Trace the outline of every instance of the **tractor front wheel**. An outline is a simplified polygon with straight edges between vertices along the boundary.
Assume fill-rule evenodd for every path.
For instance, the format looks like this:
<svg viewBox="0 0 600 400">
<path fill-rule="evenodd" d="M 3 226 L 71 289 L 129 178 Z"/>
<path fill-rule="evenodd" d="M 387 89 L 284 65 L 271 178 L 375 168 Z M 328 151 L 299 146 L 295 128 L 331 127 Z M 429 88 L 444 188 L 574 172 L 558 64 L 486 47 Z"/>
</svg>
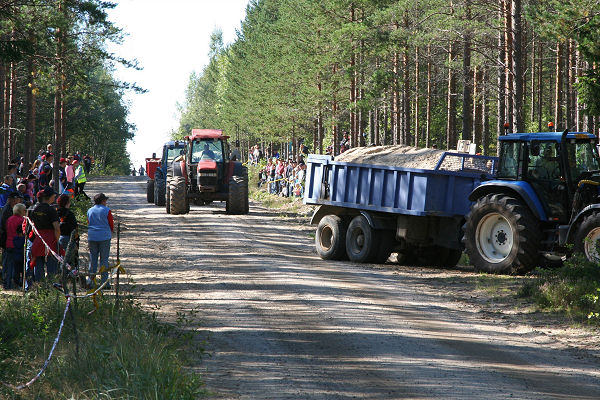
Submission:
<svg viewBox="0 0 600 400">
<path fill-rule="evenodd" d="M 467 216 L 464 228 L 464 242 L 468 256 L 477 271 L 492 273 L 525 273 L 536 267 L 539 260 L 538 252 L 541 240 L 539 224 L 527 206 L 520 201 L 510 196 L 502 194 L 491 194 L 478 199 Z"/>
<path fill-rule="evenodd" d="M 154 186 L 155 190 L 154 199 L 155 205 L 160 206 L 165 206 L 166 188 L 166 180 L 160 170 L 157 170 L 155 177 L 155 181 Z"/>
<path fill-rule="evenodd" d="M 155 182 L 153 179 L 149 179 L 147 182 L 147 202 L 150 203 L 154 203 L 154 192 Z"/>
<path fill-rule="evenodd" d="M 185 182 L 185 178 L 181 176 L 176 176 L 171 178 L 169 185 L 170 209 L 170 213 L 176 215 L 180 214 L 184 214 L 188 212 L 186 186 Z"/>
<path fill-rule="evenodd" d="M 597 263 L 600 259 L 600 213 L 592 213 L 584 218 L 576 233 L 574 246 L 575 252 L 581 253 L 585 256 L 587 260 Z"/>
<path fill-rule="evenodd" d="M 226 202 L 226 212 L 229 214 L 248 214 L 248 181 L 242 176 L 232 176 L 229 181 L 229 187 L 228 198 Z"/>
<path fill-rule="evenodd" d="M 170 190 L 166 190 L 166 198 L 165 203 L 166 213 L 169 214 L 170 214 Z M 170 186 L 170 179 L 172 178 L 167 178 L 166 183 L 166 187 Z"/>
</svg>

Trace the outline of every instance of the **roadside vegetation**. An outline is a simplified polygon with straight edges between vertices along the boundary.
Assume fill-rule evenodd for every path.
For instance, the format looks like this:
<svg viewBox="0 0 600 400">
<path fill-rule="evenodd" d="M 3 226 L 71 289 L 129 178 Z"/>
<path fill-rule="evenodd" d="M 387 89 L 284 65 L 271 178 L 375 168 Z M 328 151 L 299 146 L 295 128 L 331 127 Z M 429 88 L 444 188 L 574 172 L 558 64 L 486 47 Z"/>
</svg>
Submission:
<svg viewBox="0 0 600 400">
<path fill-rule="evenodd" d="M 304 205 L 302 198 L 294 197 L 286 197 L 270 194 L 266 185 L 260 188 L 258 187 L 259 179 L 259 172 L 266 164 L 264 159 L 257 165 L 248 165 L 249 193 L 250 199 L 255 201 L 267 208 L 279 210 L 287 214 L 305 214 L 312 210 L 312 207 Z"/>
<path fill-rule="evenodd" d="M 119 303 L 112 297 L 106 296 L 99 301 L 100 305 L 97 311 L 88 315 L 94 307 L 90 299 L 78 299 L 77 304 L 72 304 L 77 332 L 76 337 L 71 316 L 67 315 L 60 342 L 44 375 L 28 389 L 16 391 L 7 386 L 0 386 L 0 399 L 195 399 L 203 395 L 202 382 L 199 376 L 186 368 L 188 357 L 202 353 L 202 343 L 196 341 L 193 333 L 185 330 L 182 324 L 172 325 L 159 322 L 154 314 L 147 313 L 129 297 L 122 297 Z M 66 299 L 47 284 L 38 286 L 24 296 L 4 294 L 0 298 L 0 381 L 15 386 L 29 381 L 41 368 L 58 331 Z"/>
<path fill-rule="evenodd" d="M 577 321 L 588 321 L 596 325 L 600 325 L 600 265 L 590 262 L 580 255 L 576 255 L 565 262 L 564 266 L 556 269 L 536 269 L 536 278 L 525 283 L 520 292 L 520 296 L 532 298 L 542 310 L 563 312 L 570 316 Z"/>
</svg>

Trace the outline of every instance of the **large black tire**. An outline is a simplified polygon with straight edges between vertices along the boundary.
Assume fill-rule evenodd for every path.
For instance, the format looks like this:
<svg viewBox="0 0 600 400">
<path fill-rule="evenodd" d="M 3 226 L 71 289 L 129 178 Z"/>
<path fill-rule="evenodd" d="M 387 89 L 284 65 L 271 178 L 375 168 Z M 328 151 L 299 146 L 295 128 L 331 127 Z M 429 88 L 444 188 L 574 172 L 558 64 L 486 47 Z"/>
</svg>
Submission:
<svg viewBox="0 0 600 400">
<path fill-rule="evenodd" d="M 186 190 L 185 178 L 181 176 L 174 176 L 170 181 L 169 187 L 170 205 L 170 213 L 175 215 L 182 214 L 186 214 L 188 211 L 187 201 Z"/>
<path fill-rule="evenodd" d="M 375 263 L 383 264 L 388 260 L 394 248 L 397 243 L 395 239 L 395 231 L 385 230 L 376 231 L 378 245 L 378 249 L 374 259 Z"/>
<path fill-rule="evenodd" d="M 480 198 L 473 204 L 463 227 L 464 233 L 463 241 L 470 260 L 476 270 L 491 273 L 525 273 L 538 266 L 541 237 L 539 224 L 527 206 L 513 197 L 502 194 L 491 194 Z"/>
<path fill-rule="evenodd" d="M 165 206 L 166 196 L 166 180 L 162 173 L 157 170 L 155 177 L 155 185 L 154 183 L 155 190 L 154 199 L 155 205 L 160 206 Z"/>
<path fill-rule="evenodd" d="M 167 190 L 166 193 L 165 206 L 167 215 L 168 214 L 170 214 L 170 190 Z M 170 180 L 173 179 L 169 177 L 166 181 L 166 185 L 167 187 L 170 186 Z"/>
<path fill-rule="evenodd" d="M 229 187 L 228 198 L 226 202 L 226 212 L 229 214 L 248 214 L 248 181 L 241 176 L 232 176 L 229 181 Z"/>
<path fill-rule="evenodd" d="M 153 179 L 149 179 L 147 182 L 147 202 L 150 203 L 154 203 L 154 191 L 155 183 Z"/>
<path fill-rule="evenodd" d="M 463 254 L 462 250 L 454 249 L 448 249 L 448 254 L 446 258 L 439 266 L 445 268 L 452 268 L 456 266 L 460 260 Z"/>
<path fill-rule="evenodd" d="M 360 215 L 353 218 L 348 227 L 346 235 L 346 252 L 350 261 L 361 263 L 366 263 L 374 261 L 378 255 L 379 245 L 378 241 L 379 237 L 378 232 L 371 227 L 365 217 Z"/>
<path fill-rule="evenodd" d="M 582 223 L 579 226 L 575 234 L 574 249 L 576 253 L 582 253 L 589 261 L 596 262 L 600 261 L 600 213 L 596 212 L 589 215 L 584 218 Z"/>
<path fill-rule="evenodd" d="M 318 255 L 325 260 L 343 260 L 346 256 L 346 234 L 348 226 L 347 220 L 335 215 L 327 215 L 321 219 L 317 227 L 315 238 L 315 245 Z"/>
</svg>

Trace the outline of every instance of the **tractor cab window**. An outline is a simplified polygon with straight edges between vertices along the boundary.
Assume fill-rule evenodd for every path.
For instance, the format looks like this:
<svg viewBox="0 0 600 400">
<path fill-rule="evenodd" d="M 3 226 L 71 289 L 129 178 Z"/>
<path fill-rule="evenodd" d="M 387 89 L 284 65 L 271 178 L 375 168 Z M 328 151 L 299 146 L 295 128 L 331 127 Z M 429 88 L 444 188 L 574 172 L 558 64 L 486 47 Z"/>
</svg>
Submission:
<svg viewBox="0 0 600 400">
<path fill-rule="evenodd" d="M 528 164 L 528 174 L 529 178 L 541 181 L 557 181 L 561 178 L 560 162 L 558 150 L 558 144 L 555 142 L 539 142 L 531 141 Z"/>
<path fill-rule="evenodd" d="M 581 179 L 583 174 L 594 172 L 600 172 L 600 164 L 596 147 L 594 143 L 588 140 L 578 140 L 572 139 L 567 141 L 568 163 L 572 182 L 576 183 Z"/>
<path fill-rule="evenodd" d="M 521 163 L 520 158 L 522 143 L 520 142 L 511 142 L 505 141 L 501 143 L 501 149 L 500 147 L 501 155 L 497 175 L 498 178 L 509 179 L 519 179 L 519 172 Z"/>
<path fill-rule="evenodd" d="M 192 151 L 191 162 L 196 163 L 200 161 L 212 160 L 218 162 L 223 162 L 223 149 L 221 140 L 204 139 L 200 140 L 196 140 L 193 142 Z"/>
<path fill-rule="evenodd" d="M 181 154 L 181 148 L 174 147 L 170 147 L 167 151 L 167 161 L 169 164 L 177 157 Z"/>
</svg>

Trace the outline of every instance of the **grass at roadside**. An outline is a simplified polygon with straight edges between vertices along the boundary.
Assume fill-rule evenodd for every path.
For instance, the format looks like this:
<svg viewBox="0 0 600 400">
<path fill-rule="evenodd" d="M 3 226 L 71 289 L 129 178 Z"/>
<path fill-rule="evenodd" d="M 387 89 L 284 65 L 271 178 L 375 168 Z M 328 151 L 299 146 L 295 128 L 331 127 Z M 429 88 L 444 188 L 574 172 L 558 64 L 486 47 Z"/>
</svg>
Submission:
<svg viewBox="0 0 600 400">
<path fill-rule="evenodd" d="M 520 291 L 520 296 L 533 298 L 540 308 L 544 310 L 565 312 L 577 321 L 583 321 L 587 320 L 596 325 L 600 324 L 600 265 L 587 261 L 582 255 L 576 255 L 565 262 L 565 265 L 560 268 L 551 270 L 541 269 L 536 271 L 537 278 L 526 283 Z"/>
<path fill-rule="evenodd" d="M 180 326 L 166 324 L 158 321 L 155 316 L 144 311 L 130 298 L 122 298 L 117 305 L 113 297 L 104 296 L 96 313 L 88 314 L 94 308 L 90 299 L 78 299 L 77 307 L 73 307 L 79 340 L 79 354 L 76 353 L 76 341 L 72 323 L 68 314 L 62 336 L 46 373 L 29 389 L 15 391 L 5 386 L 0 386 L 0 399 L 10 399 L 195 399 L 202 395 L 202 383 L 199 376 L 185 369 L 188 358 L 202 353 L 201 345 L 197 345 L 193 335 Z M 43 364 L 58 330 L 65 304 L 65 298 L 47 285 L 41 285 L 24 296 L 4 294 L 0 299 L 0 381 L 15 385 L 26 382 L 36 374 Z"/>
</svg>

